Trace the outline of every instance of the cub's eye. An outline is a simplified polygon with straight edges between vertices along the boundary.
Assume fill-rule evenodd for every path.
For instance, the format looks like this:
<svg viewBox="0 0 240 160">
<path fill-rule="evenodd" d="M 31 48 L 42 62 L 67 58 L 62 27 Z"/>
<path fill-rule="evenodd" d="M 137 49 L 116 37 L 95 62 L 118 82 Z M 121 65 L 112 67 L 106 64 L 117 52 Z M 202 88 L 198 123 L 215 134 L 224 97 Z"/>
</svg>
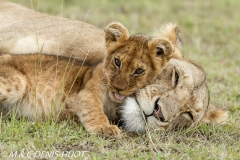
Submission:
<svg viewBox="0 0 240 160">
<path fill-rule="evenodd" d="M 119 59 L 115 58 L 114 60 L 114 64 L 118 67 L 122 66 L 121 65 L 121 61 Z"/>
<path fill-rule="evenodd" d="M 135 70 L 134 74 L 136 74 L 140 75 L 140 74 L 144 73 L 145 70 L 141 69 L 143 68 L 139 68 Z"/>
<path fill-rule="evenodd" d="M 157 50 L 156 54 L 159 55 L 163 54 L 164 53 L 164 49 L 162 47 L 158 47 L 156 48 Z"/>
</svg>

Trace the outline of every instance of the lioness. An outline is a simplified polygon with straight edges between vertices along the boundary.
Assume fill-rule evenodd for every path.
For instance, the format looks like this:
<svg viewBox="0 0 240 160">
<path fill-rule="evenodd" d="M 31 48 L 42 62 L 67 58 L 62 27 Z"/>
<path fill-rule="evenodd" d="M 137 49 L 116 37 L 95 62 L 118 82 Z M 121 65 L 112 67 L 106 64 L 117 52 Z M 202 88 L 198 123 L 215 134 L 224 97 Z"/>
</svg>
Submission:
<svg viewBox="0 0 240 160">
<path fill-rule="evenodd" d="M 163 70 L 153 84 L 147 86 L 143 89 L 140 89 L 136 95 L 136 98 L 127 98 L 123 107 L 122 114 L 122 118 L 125 128 L 129 131 L 142 133 L 146 131 L 146 127 L 149 127 L 150 129 L 163 130 L 175 129 L 188 127 L 193 124 L 202 123 L 223 123 L 227 120 L 229 112 L 224 109 L 219 109 L 210 104 L 209 103 L 209 92 L 206 85 L 204 72 L 200 67 L 191 61 L 185 60 L 171 59 L 168 64 Z"/>
<path fill-rule="evenodd" d="M 137 91 L 135 98 L 127 98 L 124 105 L 122 107 L 122 118 L 125 128 L 129 131 L 142 133 L 146 131 L 147 127 L 156 130 L 167 130 L 183 128 L 200 123 L 224 123 L 227 119 L 229 115 L 228 111 L 224 109 L 219 109 L 210 104 L 209 105 L 210 95 L 206 83 L 206 75 L 202 67 L 201 67 L 192 61 L 187 59 L 176 59 L 172 58 L 154 82 L 144 88 Z M 163 36 L 162 33 L 172 33 L 171 40 L 175 50 L 179 51 L 181 54 L 181 44 L 177 29 L 176 32 L 167 32 L 157 33 L 156 37 L 159 38 Z"/>
<path fill-rule="evenodd" d="M 152 83 L 165 65 L 172 56 L 173 50 L 171 42 L 165 38 L 161 38 L 152 40 L 148 37 L 144 35 L 129 35 L 128 31 L 121 23 L 112 23 L 106 27 L 105 32 L 107 55 L 102 61 L 93 65 L 89 65 L 87 61 L 81 62 L 74 59 L 40 54 L 18 55 L 14 55 L 4 54 L 0 56 L 0 105 L 2 110 L 15 111 L 18 116 L 24 116 L 30 119 L 46 119 L 53 116 L 53 117 L 60 113 L 64 115 L 68 112 L 78 116 L 86 130 L 90 133 L 101 133 L 107 135 L 117 135 L 121 133 L 116 125 L 110 125 L 108 119 L 112 120 L 119 119 L 117 112 L 118 106 L 122 103 L 126 96 L 130 96 L 138 89 Z"/>
</svg>

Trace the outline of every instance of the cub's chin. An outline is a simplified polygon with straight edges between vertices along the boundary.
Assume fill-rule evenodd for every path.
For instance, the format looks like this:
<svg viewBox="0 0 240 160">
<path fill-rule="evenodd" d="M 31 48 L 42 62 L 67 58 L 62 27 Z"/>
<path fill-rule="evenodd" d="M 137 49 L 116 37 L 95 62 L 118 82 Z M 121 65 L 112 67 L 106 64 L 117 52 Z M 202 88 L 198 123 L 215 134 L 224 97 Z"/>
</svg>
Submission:
<svg viewBox="0 0 240 160">
<path fill-rule="evenodd" d="M 121 109 L 123 124 L 127 131 L 131 132 L 144 133 L 145 131 L 145 123 L 144 116 L 140 107 L 134 98 L 127 97 L 123 105 L 122 106 L 122 111 Z"/>
</svg>

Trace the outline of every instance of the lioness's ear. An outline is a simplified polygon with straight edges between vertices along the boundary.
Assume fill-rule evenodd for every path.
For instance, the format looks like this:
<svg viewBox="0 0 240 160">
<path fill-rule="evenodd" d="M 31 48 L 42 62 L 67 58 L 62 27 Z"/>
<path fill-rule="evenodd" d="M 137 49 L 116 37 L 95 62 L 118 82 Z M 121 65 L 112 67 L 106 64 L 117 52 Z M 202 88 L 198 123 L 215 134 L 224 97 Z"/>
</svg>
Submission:
<svg viewBox="0 0 240 160">
<path fill-rule="evenodd" d="M 160 29 L 156 30 L 155 31 L 153 34 L 153 39 L 165 38 L 166 39 L 170 41 L 173 45 L 175 49 L 175 52 L 173 53 L 173 57 L 178 58 L 182 57 L 182 52 L 181 54 L 182 48 L 182 44 L 181 39 L 179 35 L 180 31 L 180 29 L 176 24 L 168 23 L 168 24 L 161 26 Z"/>
<path fill-rule="evenodd" d="M 125 26 L 120 23 L 116 22 L 109 24 L 105 29 L 105 34 L 106 46 L 109 51 L 112 50 L 113 50 L 121 45 L 127 40 L 128 40 L 130 36 L 128 30 Z"/>
<path fill-rule="evenodd" d="M 148 47 L 152 50 L 156 51 L 154 52 L 156 56 L 163 56 L 167 58 L 168 59 L 170 59 L 172 57 L 173 49 L 171 42 L 167 41 L 169 40 L 163 39 L 158 39 L 151 41 L 148 43 Z"/>
<path fill-rule="evenodd" d="M 206 123 L 222 124 L 226 123 L 229 117 L 229 113 L 230 114 L 228 110 L 227 109 L 219 108 L 216 107 L 210 104 L 209 105 L 206 113 L 201 121 L 201 122 Z"/>
</svg>

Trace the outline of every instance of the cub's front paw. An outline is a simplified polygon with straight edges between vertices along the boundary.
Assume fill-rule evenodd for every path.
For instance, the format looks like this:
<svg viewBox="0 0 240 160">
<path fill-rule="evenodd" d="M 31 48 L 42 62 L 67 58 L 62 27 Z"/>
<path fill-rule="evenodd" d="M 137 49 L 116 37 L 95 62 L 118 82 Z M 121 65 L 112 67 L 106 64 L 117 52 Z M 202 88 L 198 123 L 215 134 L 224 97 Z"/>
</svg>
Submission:
<svg viewBox="0 0 240 160">
<path fill-rule="evenodd" d="M 108 136 L 117 136 L 121 134 L 121 130 L 115 125 L 111 125 L 110 124 L 106 125 L 101 125 L 93 126 L 85 129 L 90 133 L 93 134 L 102 134 Z"/>
</svg>

